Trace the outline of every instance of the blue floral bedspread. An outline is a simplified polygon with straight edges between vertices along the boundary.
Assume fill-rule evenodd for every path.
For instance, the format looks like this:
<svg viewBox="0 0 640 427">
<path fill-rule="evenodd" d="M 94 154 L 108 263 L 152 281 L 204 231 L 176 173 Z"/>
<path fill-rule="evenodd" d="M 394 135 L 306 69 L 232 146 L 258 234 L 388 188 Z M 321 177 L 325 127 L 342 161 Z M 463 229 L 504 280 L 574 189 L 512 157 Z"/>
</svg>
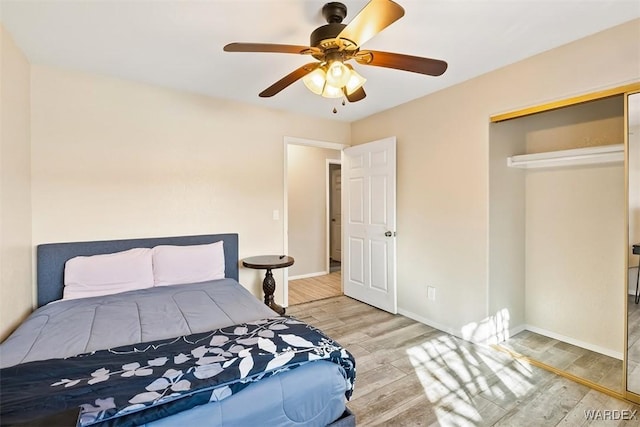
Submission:
<svg viewBox="0 0 640 427">
<path fill-rule="evenodd" d="M 253 382 L 316 360 L 329 360 L 343 367 L 347 384 L 346 399 L 350 398 L 355 378 L 355 361 L 351 354 L 316 328 L 290 317 L 275 317 L 223 328 L 209 332 L 98 351 L 68 358 L 31 362 L 5 368 L 0 371 L 0 421 L 8 424 L 36 419 L 76 407 L 81 408 L 78 425 L 128 426 L 149 422 L 212 401 L 221 400 L 236 393 Z"/>
</svg>

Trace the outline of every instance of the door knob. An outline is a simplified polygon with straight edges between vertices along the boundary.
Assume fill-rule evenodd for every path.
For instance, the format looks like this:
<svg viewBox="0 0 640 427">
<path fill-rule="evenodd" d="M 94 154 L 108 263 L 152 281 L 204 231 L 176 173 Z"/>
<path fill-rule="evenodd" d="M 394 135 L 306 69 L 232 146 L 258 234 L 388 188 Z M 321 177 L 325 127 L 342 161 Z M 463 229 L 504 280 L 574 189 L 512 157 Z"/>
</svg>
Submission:
<svg viewBox="0 0 640 427">
<path fill-rule="evenodd" d="M 392 232 L 391 231 L 387 231 L 383 234 L 387 237 L 391 237 L 392 236 Z"/>
</svg>

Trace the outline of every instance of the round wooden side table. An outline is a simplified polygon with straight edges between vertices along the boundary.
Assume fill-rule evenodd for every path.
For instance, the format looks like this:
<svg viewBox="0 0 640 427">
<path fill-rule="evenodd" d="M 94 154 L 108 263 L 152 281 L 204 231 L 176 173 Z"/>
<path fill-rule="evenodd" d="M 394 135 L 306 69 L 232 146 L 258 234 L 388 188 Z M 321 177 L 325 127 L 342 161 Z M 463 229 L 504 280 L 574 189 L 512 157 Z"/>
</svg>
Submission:
<svg viewBox="0 0 640 427">
<path fill-rule="evenodd" d="M 285 308 L 275 303 L 274 298 L 274 294 L 276 287 L 276 283 L 272 273 L 272 269 L 275 269 L 288 267 L 294 264 L 294 258 L 286 255 L 262 255 L 245 258 L 242 262 L 244 267 L 255 269 L 265 269 L 266 271 L 265 277 L 263 281 L 264 303 L 280 315 L 284 315 L 286 310 Z"/>
</svg>

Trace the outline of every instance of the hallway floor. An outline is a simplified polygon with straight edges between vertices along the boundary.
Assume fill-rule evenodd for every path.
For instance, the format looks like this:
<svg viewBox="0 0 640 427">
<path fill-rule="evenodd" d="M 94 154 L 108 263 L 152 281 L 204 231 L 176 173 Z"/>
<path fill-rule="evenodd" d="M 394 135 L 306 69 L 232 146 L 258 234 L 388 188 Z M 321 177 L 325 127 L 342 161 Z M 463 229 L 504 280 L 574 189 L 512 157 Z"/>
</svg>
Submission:
<svg viewBox="0 0 640 427">
<path fill-rule="evenodd" d="M 289 306 L 317 300 L 342 295 L 341 282 L 341 270 L 325 275 L 308 278 L 289 281 Z"/>
</svg>

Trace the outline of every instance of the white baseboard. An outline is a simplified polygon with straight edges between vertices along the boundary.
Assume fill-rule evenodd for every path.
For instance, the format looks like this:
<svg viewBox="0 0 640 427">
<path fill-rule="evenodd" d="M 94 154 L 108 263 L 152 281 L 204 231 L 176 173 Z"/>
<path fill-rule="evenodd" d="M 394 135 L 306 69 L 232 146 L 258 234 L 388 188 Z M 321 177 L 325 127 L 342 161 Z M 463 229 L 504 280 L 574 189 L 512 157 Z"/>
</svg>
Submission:
<svg viewBox="0 0 640 427">
<path fill-rule="evenodd" d="M 623 360 L 623 354 L 600 346 L 585 342 L 550 331 L 530 325 L 523 324 L 509 328 L 509 336 L 513 336 L 525 330 L 526 330 L 555 339 L 620 360 Z M 450 328 L 433 321 L 425 317 L 399 307 L 398 313 L 404 316 L 459 338 L 465 339 L 462 335 L 461 331 Z M 475 343 L 487 345 L 494 344 L 493 340 L 489 338 L 485 340 L 475 341 Z"/>
<path fill-rule="evenodd" d="M 330 274 L 326 271 L 322 271 L 320 272 L 316 272 L 293 276 L 289 276 L 288 279 L 289 281 L 293 280 L 309 278 L 321 276 Z"/>
<path fill-rule="evenodd" d="M 527 325 L 525 329 L 538 334 L 574 345 L 589 350 L 620 360 L 623 360 L 623 353 L 609 349 L 569 337 L 550 331 L 530 325 Z"/>
<path fill-rule="evenodd" d="M 493 336 L 477 339 L 468 339 L 464 337 L 462 330 L 456 330 L 440 324 L 432 320 L 416 314 L 410 311 L 399 308 L 397 313 L 439 330 L 464 340 L 478 344 L 485 345 L 496 344 L 496 337 L 492 335 Z M 527 325 L 520 325 L 509 329 L 509 336 L 513 336 L 525 330 Z"/>
<path fill-rule="evenodd" d="M 398 313 L 413 320 L 417 321 L 426 325 L 455 336 L 459 338 L 462 338 L 460 331 L 456 331 L 452 329 L 419 315 L 404 309 L 398 307 Z"/>
</svg>

